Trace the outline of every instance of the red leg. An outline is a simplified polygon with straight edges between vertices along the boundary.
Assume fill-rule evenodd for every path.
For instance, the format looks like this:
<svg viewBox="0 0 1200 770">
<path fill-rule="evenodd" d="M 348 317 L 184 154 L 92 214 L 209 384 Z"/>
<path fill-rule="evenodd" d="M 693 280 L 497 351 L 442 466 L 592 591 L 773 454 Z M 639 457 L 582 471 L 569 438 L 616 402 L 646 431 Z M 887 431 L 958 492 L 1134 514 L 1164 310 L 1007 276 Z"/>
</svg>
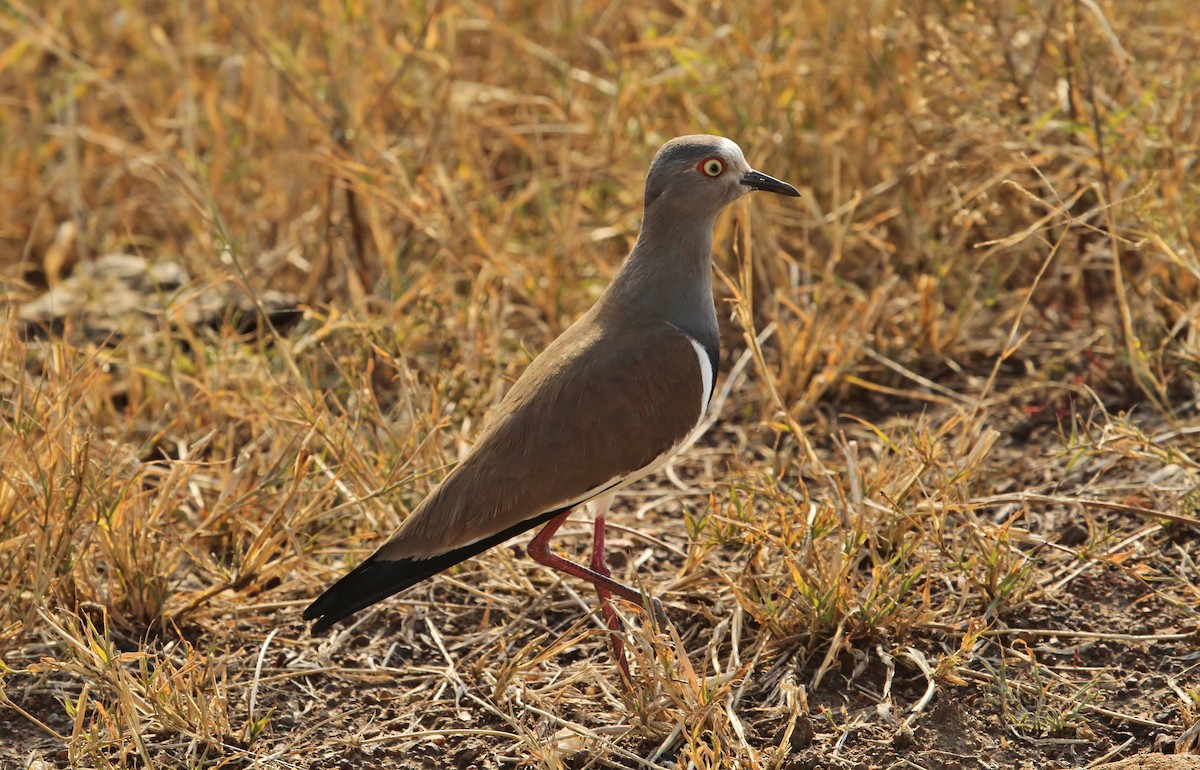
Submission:
<svg viewBox="0 0 1200 770">
<path fill-rule="evenodd" d="M 564 559 L 551 552 L 548 546 L 549 540 L 567 519 L 569 511 L 550 520 L 528 545 L 527 554 L 539 563 L 590 582 L 596 587 L 612 636 L 614 656 L 623 676 L 622 684 L 628 689 L 632 681 L 619 632 L 621 627 L 619 618 L 610 603 L 611 595 L 615 594 L 636 604 L 642 604 L 642 595 L 637 591 L 613 580 L 605 562 L 603 549 L 604 531 L 603 515 L 598 517 L 593 540 L 593 552 L 590 569 Z M 661 612 L 661 607 L 656 600 L 653 604 L 656 614 Z"/>
<path fill-rule="evenodd" d="M 605 543 L 606 522 L 605 518 L 613 499 L 612 493 L 595 499 L 592 503 L 595 520 L 591 561 L 591 570 L 606 577 L 612 577 L 606 562 Z M 611 629 L 616 630 L 620 627 L 615 613 L 608 604 L 610 596 L 609 592 L 597 586 Z M 661 626 L 666 626 L 666 616 L 661 604 L 656 598 L 650 597 L 650 608 L 657 623 Z M 637 598 L 623 597 L 642 605 L 646 598 L 637 591 L 625 588 Z"/>
<path fill-rule="evenodd" d="M 621 668 L 627 687 L 632 682 L 623 648 L 623 641 L 619 634 L 622 629 L 620 618 L 612 605 L 610 590 L 597 585 L 598 596 L 610 630 L 614 656 Z M 604 513 L 600 513 L 595 516 L 592 552 L 590 566 L 592 571 L 607 578 L 611 578 L 611 572 L 606 564 L 605 543 L 605 533 L 606 525 Z"/>
<path fill-rule="evenodd" d="M 590 582 L 599 590 L 603 589 L 632 603 L 641 606 L 643 602 L 643 596 L 639 591 L 615 581 L 609 576 L 566 560 L 549 551 L 548 544 L 549 540 L 565 521 L 570 512 L 551 519 L 537 535 L 528 543 L 527 550 L 528 555 L 539 563 Z M 663 620 L 661 605 L 656 600 L 652 600 L 652 608 L 657 618 Z"/>
</svg>

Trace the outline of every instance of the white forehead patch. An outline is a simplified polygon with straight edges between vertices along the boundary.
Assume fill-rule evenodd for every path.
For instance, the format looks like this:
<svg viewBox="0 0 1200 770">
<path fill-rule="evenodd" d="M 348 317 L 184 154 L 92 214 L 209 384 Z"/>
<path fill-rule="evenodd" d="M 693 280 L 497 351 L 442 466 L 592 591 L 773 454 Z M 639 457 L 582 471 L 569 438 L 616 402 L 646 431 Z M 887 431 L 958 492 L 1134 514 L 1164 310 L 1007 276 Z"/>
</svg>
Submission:
<svg viewBox="0 0 1200 770">
<path fill-rule="evenodd" d="M 717 143 L 720 147 L 721 151 L 733 157 L 744 160 L 744 156 L 742 151 L 738 145 L 730 139 L 723 137 L 716 137 Z"/>
</svg>

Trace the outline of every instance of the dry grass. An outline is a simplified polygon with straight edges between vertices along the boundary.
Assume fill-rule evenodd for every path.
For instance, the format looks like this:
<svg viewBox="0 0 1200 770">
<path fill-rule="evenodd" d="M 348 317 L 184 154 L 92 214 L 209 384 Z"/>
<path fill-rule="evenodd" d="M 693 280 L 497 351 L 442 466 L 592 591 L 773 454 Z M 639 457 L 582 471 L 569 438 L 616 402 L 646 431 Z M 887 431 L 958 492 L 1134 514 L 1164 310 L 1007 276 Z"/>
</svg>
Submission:
<svg viewBox="0 0 1200 770">
<path fill-rule="evenodd" d="M 0 693 L 0 764 L 96 767 L 825 767 L 1064 767 L 1114 754 L 1196 747 L 1200 676 L 1193 667 L 1200 592 L 1198 375 L 1200 371 L 1200 11 L 1184 0 L 937 3 L 612 4 L 322 3 L 250 6 L 46 1 L 6 4 L 0 22 L 0 262 L 8 303 L 0 339 Z M 669 472 L 623 499 L 614 540 L 628 560 L 616 570 L 664 600 L 673 624 L 660 630 L 625 606 L 638 692 L 622 696 L 589 597 L 504 546 L 365 614 L 354 626 L 314 640 L 298 620 L 300 607 L 393 528 L 453 462 L 521 368 L 596 297 L 636 237 L 645 165 L 662 139 L 700 130 L 734 137 L 756 166 L 802 187 L 800 204 L 757 196 L 719 223 L 716 256 L 725 329 L 724 385 L 714 426 Z M 29 336 L 15 309 L 112 251 L 177 263 L 192 277 L 102 328 L 75 316 L 52 336 Z M 304 314 L 286 327 L 199 323 L 191 310 L 218 291 L 293 293 Z M 558 541 L 566 552 L 586 546 L 577 527 Z M 107 288 L 89 299 L 89 314 L 112 305 Z"/>
</svg>

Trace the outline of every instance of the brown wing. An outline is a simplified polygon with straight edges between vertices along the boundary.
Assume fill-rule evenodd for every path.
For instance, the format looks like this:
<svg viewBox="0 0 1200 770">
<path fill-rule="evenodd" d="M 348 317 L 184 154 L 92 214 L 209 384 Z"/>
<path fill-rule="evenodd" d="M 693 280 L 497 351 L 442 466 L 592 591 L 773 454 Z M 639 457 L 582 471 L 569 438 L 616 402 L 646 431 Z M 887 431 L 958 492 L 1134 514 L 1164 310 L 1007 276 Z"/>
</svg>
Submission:
<svg viewBox="0 0 1200 770">
<path fill-rule="evenodd" d="M 701 418 L 702 378 L 697 353 L 687 337 L 670 327 L 615 329 L 587 322 L 574 325 L 539 356 L 513 387 L 469 455 L 415 511 L 375 557 L 383 559 L 424 558 L 458 548 L 595 493 L 646 466 L 686 438 Z"/>
</svg>

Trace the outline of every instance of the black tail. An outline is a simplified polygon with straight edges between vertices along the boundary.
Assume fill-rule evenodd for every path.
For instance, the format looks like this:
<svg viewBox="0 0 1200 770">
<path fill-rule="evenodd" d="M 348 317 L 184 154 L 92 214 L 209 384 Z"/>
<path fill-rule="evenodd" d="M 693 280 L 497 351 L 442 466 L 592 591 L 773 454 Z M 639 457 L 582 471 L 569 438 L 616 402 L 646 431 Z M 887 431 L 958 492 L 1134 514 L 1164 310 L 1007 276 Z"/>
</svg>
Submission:
<svg viewBox="0 0 1200 770">
<path fill-rule="evenodd" d="M 312 603 L 303 613 L 303 619 L 316 621 L 312 627 L 312 633 L 320 633 L 353 614 L 416 584 L 444 570 L 570 510 L 574 506 L 566 506 L 527 520 L 482 540 L 436 556 L 422 559 L 383 560 L 373 556 L 340 579 Z"/>
</svg>

